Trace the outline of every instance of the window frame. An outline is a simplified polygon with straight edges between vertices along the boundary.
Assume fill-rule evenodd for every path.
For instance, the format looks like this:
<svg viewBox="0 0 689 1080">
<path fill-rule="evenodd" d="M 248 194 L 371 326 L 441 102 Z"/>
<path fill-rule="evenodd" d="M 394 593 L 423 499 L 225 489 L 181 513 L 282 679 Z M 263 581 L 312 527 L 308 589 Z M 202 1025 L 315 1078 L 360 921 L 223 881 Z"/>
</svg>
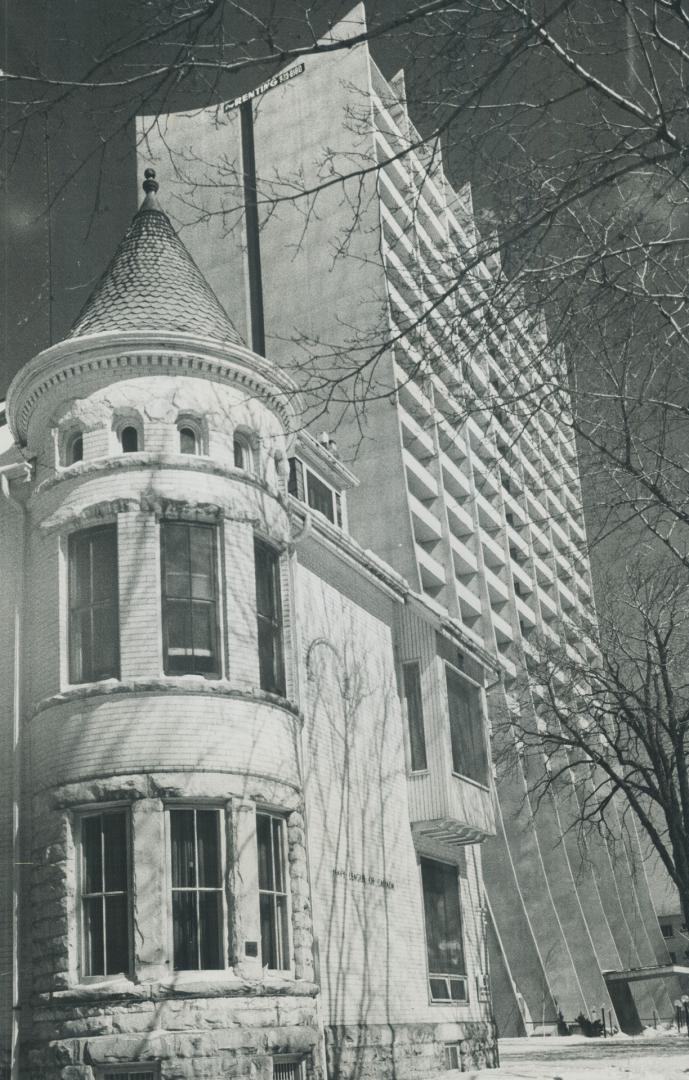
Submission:
<svg viewBox="0 0 689 1080">
<path fill-rule="evenodd" d="M 176 452 L 185 457 L 198 457 L 207 455 L 207 446 L 206 429 L 202 420 L 196 416 L 187 414 L 182 414 L 177 417 L 176 426 L 177 443 Z M 193 434 L 195 442 L 195 448 L 193 452 L 183 450 L 181 444 L 182 431 L 188 430 Z"/>
<path fill-rule="evenodd" d="M 412 659 L 402 662 L 402 682 L 404 694 L 407 734 L 409 749 L 409 756 L 410 772 L 416 774 L 429 772 L 425 719 L 423 703 L 421 664 L 420 659 Z M 407 683 L 406 674 L 409 669 L 415 669 L 418 681 L 419 703 L 418 732 L 420 739 L 423 756 L 423 765 L 414 765 L 414 749 L 415 741 L 412 735 L 412 718 L 409 704 L 410 700 Z"/>
<path fill-rule="evenodd" d="M 418 859 L 424 933 L 424 949 L 427 980 L 428 1002 L 432 1005 L 448 1005 L 452 1006 L 469 1005 L 470 1001 L 467 956 L 459 870 L 457 864 L 432 856 L 420 855 Z M 459 933 L 464 971 L 460 973 L 431 971 L 429 956 L 428 928 L 426 910 L 426 901 L 423 883 L 423 862 L 451 868 L 455 875 L 457 900 L 459 915 Z M 445 979 L 449 996 L 442 998 L 434 997 L 431 981 Z M 453 983 L 461 984 L 465 995 L 461 998 L 451 998 L 451 987 Z"/>
<path fill-rule="evenodd" d="M 307 1056 L 303 1054 L 275 1054 L 271 1056 L 271 1074 L 272 1080 L 275 1080 L 276 1075 L 275 1070 L 275 1065 L 292 1065 L 296 1066 L 295 1070 L 296 1076 L 295 1080 L 305 1080 L 306 1072 Z"/>
<path fill-rule="evenodd" d="M 255 436 L 250 432 L 242 428 L 237 428 L 233 434 L 233 453 L 232 460 L 234 468 L 248 475 L 254 475 L 256 471 L 255 447 L 252 440 Z M 241 451 L 242 459 L 242 463 L 237 465 L 237 448 Z"/>
<path fill-rule="evenodd" d="M 80 981 L 87 983 L 105 980 L 113 980 L 123 976 L 128 979 L 132 977 L 134 962 L 133 937 L 134 918 L 133 903 L 133 840 L 131 807 L 129 803 L 110 803 L 79 808 L 75 813 L 73 827 L 77 888 L 77 963 Z M 116 814 L 123 814 L 125 829 L 125 872 L 126 888 L 124 892 L 127 917 L 127 968 L 123 971 L 87 973 L 87 946 L 84 892 L 86 880 L 84 822 L 92 818 L 100 818 Z M 88 895 L 93 896 L 122 895 L 122 890 L 106 890 Z M 106 931 L 106 918 L 103 918 L 103 947 L 105 952 Z M 100 877 L 104 878 L 104 861 L 102 861 Z M 103 850 L 103 834 L 101 825 L 101 854 Z"/>
<path fill-rule="evenodd" d="M 165 880 L 166 892 L 165 907 L 167 926 L 166 936 L 170 974 L 175 975 L 180 973 L 199 972 L 219 973 L 228 971 L 230 967 L 230 904 L 228 896 L 228 838 L 227 805 L 216 802 L 206 802 L 202 800 L 186 801 L 165 801 L 164 808 L 165 859 Z M 208 811 L 215 812 L 218 825 L 218 841 L 219 885 L 217 889 L 209 890 L 217 892 L 219 896 L 219 913 L 218 948 L 222 965 L 212 968 L 176 968 L 174 949 L 173 869 L 172 860 L 172 829 L 171 812 L 182 810 L 191 812 Z M 197 885 L 194 891 L 198 894 L 200 890 Z"/>
<path fill-rule="evenodd" d="M 452 767 L 452 776 L 477 786 L 486 791 L 490 789 L 491 757 L 487 726 L 487 716 L 482 693 L 483 687 L 464 672 L 448 661 L 444 661 L 448 724 L 450 737 L 451 751 L 450 760 Z M 478 779 L 464 772 L 460 772 L 455 768 L 454 749 L 452 735 L 452 719 L 450 709 L 450 698 L 448 680 L 448 671 L 472 691 L 476 693 L 477 697 L 480 720 L 480 737 L 482 746 L 485 771 L 485 779 Z"/>
<path fill-rule="evenodd" d="M 62 436 L 59 443 L 59 456 L 61 468 L 69 468 L 84 461 L 84 432 L 83 428 L 75 426 L 71 426 Z M 81 440 L 81 456 L 75 459 L 73 457 L 74 445 Z"/>
<path fill-rule="evenodd" d="M 85 528 L 75 529 L 66 536 L 66 606 L 67 610 L 66 627 L 66 662 L 67 684 L 71 686 L 83 685 L 112 678 L 120 680 L 121 676 L 119 561 L 119 533 L 117 521 L 112 521 Z M 97 636 L 93 632 L 93 609 L 107 605 L 90 602 L 86 605 L 74 604 L 72 598 L 76 588 L 77 561 L 76 548 L 77 544 L 99 532 L 111 531 L 114 538 L 114 568 L 112 598 L 110 604 L 114 613 L 114 660 L 112 673 L 94 676 L 93 665 L 87 677 L 84 673 L 83 657 L 79 657 L 79 671 L 77 671 L 76 638 L 74 622 L 79 613 L 87 610 L 91 612 L 91 633 L 94 640 Z M 90 553 L 90 577 L 93 578 L 93 557 Z"/>
<path fill-rule="evenodd" d="M 344 503 L 343 494 L 321 476 L 297 455 L 293 455 L 288 460 L 289 464 L 288 493 L 340 529 L 344 528 Z M 318 508 L 311 500 L 311 483 L 312 479 L 328 491 L 331 497 L 331 510 L 329 514 Z"/>
<path fill-rule="evenodd" d="M 260 944 L 260 959 L 262 969 L 282 976 L 293 971 L 292 949 L 291 910 L 287 825 L 285 816 L 266 808 L 256 807 L 256 828 L 257 888 L 259 904 Z M 275 869 L 276 861 L 274 845 L 274 830 L 276 823 L 280 842 L 280 852 L 282 889 L 274 888 L 270 889 L 262 888 L 260 884 L 260 858 L 258 818 L 263 818 L 270 822 L 271 860 L 273 864 L 273 881 L 275 887 L 276 881 Z M 286 963 L 280 967 L 269 967 L 264 953 L 263 926 L 260 914 L 260 896 L 271 896 L 273 901 L 271 906 L 273 918 L 276 949 Z M 278 898 L 284 899 L 284 911 L 280 920 L 278 905 Z"/>
<path fill-rule="evenodd" d="M 222 631 L 223 623 L 223 579 L 221 557 L 223 542 L 220 523 L 214 522 L 190 521 L 184 518 L 171 518 L 160 519 L 159 527 L 160 589 L 161 635 L 163 674 L 168 677 L 182 677 L 189 674 L 200 675 L 210 680 L 222 679 L 224 675 L 224 644 Z M 166 608 L 170 601 L 187 601 L 190 607 L 194 601 L 194 597 L 168 597 L 166 590 L 165 531 L 166 526 L 181 526 L 191 529 L 197 528 L 210 531 L 212 538 L 212 551 L 211 562 L 213 573 L 212 589 L 213 597 L 214 617 L 211 624 L 213 639 L 215 665 L 213 671 L 169 671 L 168 622 Z M 192 632 L 192 660 L 194 658 Z M 191 550 L 191 541 L 189 541 L 189 553 Z"/>
<path fill-rule="evenodd" d="M 153 1080 L 159 1080 L 160 1076 L 160 1060 L 148 1061 L 120 1063 L 110 1063 L 97 1067 L 96 1072 L 96 1080 L 105 1080 L 112 1075 L 130 1077 L 148 1073 L 152 1076 Z"/>
<path fill-rule="evenodd" d="M 255 533 L 254 538 L 254 575 L 259 675 L 259 689 L 272 693 L 285 698 L 287 691 L 284 615 L 282 599 L 282 553 L 276 546 Z M 261 547 L 272 554 L 274 561 L 272 569 L 273 579 L 271 587 L 275 600 L 275 613 L 271 616 L 259 611 L 258 591 L 258 565 L 257 552 Z M 261 625 L 271 625 L 273 646 L 274 686 L 264 686 L 264 674 L 261 668 Z M 278 646 L 277 652 L 275 648 L 276 641 Z"/>
</svg>

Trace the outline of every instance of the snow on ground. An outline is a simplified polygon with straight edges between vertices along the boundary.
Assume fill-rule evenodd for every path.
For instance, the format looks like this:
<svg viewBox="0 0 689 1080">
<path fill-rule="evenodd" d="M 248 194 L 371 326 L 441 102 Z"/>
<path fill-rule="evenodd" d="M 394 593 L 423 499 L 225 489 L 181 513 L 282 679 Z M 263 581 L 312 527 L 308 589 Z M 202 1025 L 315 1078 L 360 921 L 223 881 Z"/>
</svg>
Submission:
<svg viewBox="0 0 689 1080">
<path fill-rule="evenodd" d="M 473 1080 L 574 1080 L 689 1080 L 689 1037 L 668 1032 L 646 1032 L 643 1036 L 631 1038 L 622 1034 L 606 1040 L 573 1036 L 564 1038 L 557 1037 L 505 1040 L 500 1040 L 501 1069 L 488 1072 L 471 1072 L 462 1075 Z M 447 1073 L 447 1078 L 457 1080 L 457 1074 Z"/>
</svg>

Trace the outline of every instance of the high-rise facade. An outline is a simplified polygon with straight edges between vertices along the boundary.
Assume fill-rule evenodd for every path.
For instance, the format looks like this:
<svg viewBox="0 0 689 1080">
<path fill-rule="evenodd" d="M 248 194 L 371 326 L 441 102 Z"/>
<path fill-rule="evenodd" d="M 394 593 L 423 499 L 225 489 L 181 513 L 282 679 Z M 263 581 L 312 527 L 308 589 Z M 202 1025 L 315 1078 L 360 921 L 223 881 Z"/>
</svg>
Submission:
<svg viewBox="0 0 689 1080">
<path fill-rule="evenodd" d="M 173 229 L 148 172 L 143 205 L 67 338 L 34 357 L 13 379 L 0 432 L 0 983 L 0 1074 L 13 1080 L 218 1080 L 229 1075 L 281 1080 L 424 1078 L 445 1068 L 490 1067 L 496 1059 L 489 985 L 480 847 L 495 831 L 484 693 L 495 679 L 496 663 L 461 625 L 351 535 L 348 504 L 358 480 L 326 443 L 303 432 L 301 394 L 285 370 L 247 347 Z"/>
<path fill-rule="evenodd" d="M 352 533 L 462 626 L 467 636 L 499 659 L 503 679 L 488 694 L 494 717 L 515 706 L 517 686 L 524 684 L 536 640 L 557 643 L 578 654 L 589 647 L 576 634 L 576 621 L 594 610 L 576 448 L 562 395 L 533 409 L 534 387 L 559 360 L 549 353 L 545 326 L 532 312 L 505 319 L 492 299 L 501 271 L 497 258 L 466 267 L 476 249 L 471 192 L 451 188 L 438 148 L 423 144 L 408 115 L 402 73 L 387 81 L 364 46 L 307 59 L 244 103 L 141 121 L 141 161 L 154 160 L 171 179 L 171 209 L 196 257 L 243 332 L 265 342 L 269 353 L 304 388 L 316 427 L 331 426 L 344 459 L 361 481 L 348 500 Z M 616 1005 L 625 1025 L 670 1010 L 664 983 L 635 983 L 631 992 L 612 1001 L 603 972 L 665 964 L 668 959 L 635 849 L 592 838 L 583 860 L 570 826 L 577 817 L 579 793 L 566 781 L 536 809 L 528 796 L 527 765 L 521 765 L 497 789 L 497 837 L 486 845 L 483 866 L 488 906 L 494 1005 L 503 1032 L 528 1033 L 538 1025 Z M 430 835 L 443 836 L 443 813 L 429 807 L 437 793 L 423 768 L 410 770 L 411 815 L 431 815 Z M 346 36 L 362 28 L 365 16 L 361 5 L 332 33 Z"/>
</svg>

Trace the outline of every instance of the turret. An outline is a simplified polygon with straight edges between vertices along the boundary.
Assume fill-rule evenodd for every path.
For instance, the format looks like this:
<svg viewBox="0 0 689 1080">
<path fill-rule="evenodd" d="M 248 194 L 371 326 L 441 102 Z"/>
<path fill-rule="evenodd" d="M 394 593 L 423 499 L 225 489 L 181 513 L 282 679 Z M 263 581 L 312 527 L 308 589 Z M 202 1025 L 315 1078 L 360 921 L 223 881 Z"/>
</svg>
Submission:
<svg viewBox="0 0 689 1080">
<path fill-rule="evenodd" d="M 26 759 L 25 818 L 29 822 L 33 903 L 26 921 L 23 999 L 32 1006 L 33 1026 L 23 1031 L 26 1062 L 44 1079 L 106 1077 L 108 1066 L 130 1066 L 137 1077 L 164 1075 L 173 1060 L 211 1056 L 220 1072 L 236 1071 L 249 1056 L 270 1078 L 273 1058 L 295 1070 L 312 1057 L 317 1037 L 299 755 L 300 729 L 292 613 L 287 499 L 288 447 L 299 406 L 293 383 L 271 363 L 247 349 L 158 204 L 155 174 L 147 170 L 144 203 L 67 338 L 36 357 L 16 376 L 8 395 L 8 419 L 15 439 L 35 470 L 27 492 L 26 637 L 30 651 L 23 692 Z M 232 1034 L 249 1009 L 254 1011 L 250 1049 Z"/>
</svg>

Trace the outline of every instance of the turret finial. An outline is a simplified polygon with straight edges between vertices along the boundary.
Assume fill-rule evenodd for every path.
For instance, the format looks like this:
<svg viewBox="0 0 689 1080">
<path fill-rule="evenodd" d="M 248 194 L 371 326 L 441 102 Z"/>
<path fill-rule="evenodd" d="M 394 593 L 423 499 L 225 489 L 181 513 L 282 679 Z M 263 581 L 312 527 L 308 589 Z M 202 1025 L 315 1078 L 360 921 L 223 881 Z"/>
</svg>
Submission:
<svg viewBox="0 0 689 1080">
<path fill-rule="evenodd" d="M 159 184 L 155 178 L 157 174 L 153 168 L 146 168 L 144 174 L 145 178 L 143 184 L 143 189 L 146 194 L 155 193 L 159 190 Z"/>
</svg>

